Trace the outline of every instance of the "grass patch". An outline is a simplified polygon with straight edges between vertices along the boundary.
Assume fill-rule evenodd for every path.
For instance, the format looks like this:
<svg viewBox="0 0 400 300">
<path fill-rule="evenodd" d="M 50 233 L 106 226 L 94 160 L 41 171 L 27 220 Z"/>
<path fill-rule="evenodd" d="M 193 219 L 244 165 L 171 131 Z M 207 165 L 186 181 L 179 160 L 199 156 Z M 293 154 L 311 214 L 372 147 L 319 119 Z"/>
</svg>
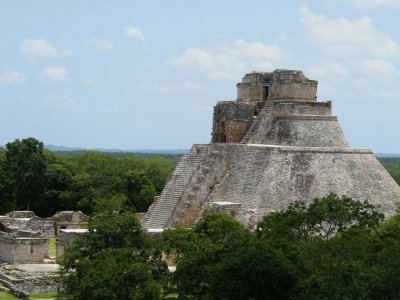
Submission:
<svg viewBox="0 0 400 300">
<path fill-rule="evenodd" d="M 53 238 L 49 239 L 49 255 L 55 257 L 56 255 L 56 238 Z"/>
<path fill-rule="evenodd" d="M 172 300 L 173 299 L 179 299 L 179 295 L 176 293 L 171 293 L 173 294 L 169 294 L 164 297 L 164 299 Z"/>
<path fill-rule="evenodd" d="M 7 265 L 5 268 L 9 270 L 16 270 L 17 268 L 17 266 L 13 264 L 9 264 L 11 265 Z"/>
<path fill-rule="evenodd" d="M 69 296 L 65 294 L 53 293 L 49 293 L 47 294 L 31 294 L 28 296 L 32 299 L 53 299 L 62 298 L 66 298 Z"/>
<path fill-rule="evenodd" d="M 1 291 L 0 292 L 0 299 L 5 300 L 20 300 L 11 294 L 7 292 Z"/>
</svg>

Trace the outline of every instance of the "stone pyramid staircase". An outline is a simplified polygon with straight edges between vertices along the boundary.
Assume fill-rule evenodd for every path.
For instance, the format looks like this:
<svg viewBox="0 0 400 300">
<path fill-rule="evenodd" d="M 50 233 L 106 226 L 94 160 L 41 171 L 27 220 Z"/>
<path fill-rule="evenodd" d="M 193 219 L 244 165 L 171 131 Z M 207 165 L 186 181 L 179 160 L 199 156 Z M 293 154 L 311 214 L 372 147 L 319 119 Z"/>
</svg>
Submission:
<svg viewBox="0 0 400 300">
<path fill-rule="evenodd" d="M 267 102 L 266 102 L 255 119 L 246 133 L 242 139 L 240 143 L 241 144 L 246 144 L 250 141 L 253 136 L 253 135 L 257 130 L 259 127 L 261 123 L 262 118 L 266 115 L 267 115 L 269 110 L 270 110 L 271 103 Z"/>
<path fill-rule="evenodd" d="M 182 195 L 186 189 L 194 173 L 198 168 L 204 157 L 207 156 L 210 149 L 208 149 L 207 145 L 194 145 L 188 155 L 181 158 L 167 183 L 159 197 L 156 197 L 145 216 L 143 222 L 143 227 L 147 229 L 159 229 L 167 226 L 173 214 L 176 207 L 181 199 Z"/>
</svg>

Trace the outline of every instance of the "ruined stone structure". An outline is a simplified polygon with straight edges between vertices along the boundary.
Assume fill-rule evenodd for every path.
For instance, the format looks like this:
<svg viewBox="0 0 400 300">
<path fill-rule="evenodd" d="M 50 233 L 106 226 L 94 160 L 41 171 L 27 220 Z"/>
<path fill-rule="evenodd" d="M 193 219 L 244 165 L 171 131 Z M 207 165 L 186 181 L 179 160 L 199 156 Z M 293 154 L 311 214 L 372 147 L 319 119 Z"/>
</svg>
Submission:
<svg viewBox="0 0 400 300">
<path fill-rule="evenodd" d="M 65 211 L 57 212 L 52 218 L 41 218 L 37 216 L 31 211 L 13 211 L 4 216 L 0 216 L 0 262 L 11 263 L 43 263 L 44 259 L 49 257 L 49 239 L 57 237 L 60 228 L 65 228 L 78 230 L 87 227 L 88 223 L 88 216 L 79 211 Z"/>
<path fill-rule="evenodd" d="M 48 257 L 49 249 L 49 241 L 39 232 L 15 230 L 8 228 L 0 222 L 0 226 L 2 227 L 2 231 L 0 231 L 0 261 L 8 263 L 31 263 L 42 262 Z"/>
<path fill-rule="evenodd" d="M 400 188 L 376 159 L 371 150 L 350 148 L 337 121 L 337 117 L 331 115 L 331 101 L 322 102 L 316 100 L 317 81 L 308 79 L 301 71 L 291 70 L 276 70 L 270 73 L 253 72 L 245 75 L 241 83 L 237 83 L 237 101 L 219 101 L 214 108 L 212 138 L 211 144 L 195 144 L 191 149 L 189 155 L 182 157 L 160 196 L 155 199 L 142 221 L 145 228 L 150 229 L 183 226 L 192 226 L 206 211 L 225 211 L 249 227 L 253 227 L 260 218 L 269 212 L 284 209 L 293 201 L 301 201 L 307 204 L 317 197 L 323 197 L 332 192 L 341 195 L 346 195 L 357 200 L 368 200 L 386 214 L 394 214 L 396 202 L 400 201 Z"/>
<path fill-rule="evenodd" d="M 0 264 L 0 289 L 9 291 L 20 299 L 32 299 L 27 295 L 34 294 L 56 293 L 65 292 L 65 289 L 63 285 L 62 280 L 58 272 L 58 265 L 52 264 L 34 264 L 30 263 L 28 264 L 14 264 L 10 265 L 4 264 Z"/>
<path fill-rule="evenodd" d="M 88 233 L 88 229 L 81 229 L 75 228 L 77 229 L 61 229 L 58 231 L 58 235 L 56 243 L 56 257 L 59 258 L 64 254 L 65 249 L 71 246 L 75 238 L 84 234 Z"/>
<path fill-rule="evenodd" d="M 52 218 L 54 220 L 55 224 L 55 231 L 57 235 L 57 237 L 60 230 L 61 229 L 77 229 L 86 228 L 88 225 L 88 216 L 79 211 L 60 211 L 55 214 Z"/>
</svg>

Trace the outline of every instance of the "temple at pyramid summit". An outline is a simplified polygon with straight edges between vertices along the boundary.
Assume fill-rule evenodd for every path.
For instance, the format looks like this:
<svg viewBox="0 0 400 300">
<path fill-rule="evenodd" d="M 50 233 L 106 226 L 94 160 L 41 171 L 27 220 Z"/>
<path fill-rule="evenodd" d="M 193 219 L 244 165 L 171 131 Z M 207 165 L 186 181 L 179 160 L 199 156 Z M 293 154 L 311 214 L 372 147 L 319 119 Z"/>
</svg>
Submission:
<svg viewBox="0 0 400 300">
<path fill-rule="evenodd" d="M 237 99 L 233 101 L 220 101 L 214 108 L 211 144 L 194 144 L 188 155 L 181 158 L 168 182 L 160 195 L 149 208 L 142 221 L 146 229 L 157 229 L 192 226 L 207 212 L 226 212 L 247 226 L 251 228 L 267 213 L 284 209 L 292 202 L 299 201 L 309 204 L 315 197 L 323 197 L 332 192 L 340 196 L 345 195 L 357 200 L 367 200 L 387 215 L 393 214 L 396 208 L 395 204 L 400 201 L 400 188 L 378 161 L 370 149 L 355 149 L 350 147 L 340 127 L 336 116 L 331 115 L 332 101 L 317 101 L 317 81 L 308 79 L 300 70 L 277 70 L 270 72 L 255 72 L 246 74 L 237 86 Z"/>
</svg>

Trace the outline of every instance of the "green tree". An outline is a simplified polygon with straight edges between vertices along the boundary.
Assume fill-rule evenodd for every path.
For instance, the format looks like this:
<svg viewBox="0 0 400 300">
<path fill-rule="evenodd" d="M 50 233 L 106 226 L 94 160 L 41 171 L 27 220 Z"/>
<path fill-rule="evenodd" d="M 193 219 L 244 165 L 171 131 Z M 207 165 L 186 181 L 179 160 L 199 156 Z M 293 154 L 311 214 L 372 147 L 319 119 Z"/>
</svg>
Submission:
<svg viewBox="0 0 400 300">
<path fill-rule="evenodd" d="M 384 215 L 376 210 L 374 206 L 367 201 L 358 201 L 346 196 L 339 197 L 332 193 L 323 198 L 317 198 L 309 205 L 307 216 L 307 222 L 310 226 L 312 233 L 317 234 L 325 239 L 328 239 L 334 235 L 350 230 L 369 230 L 377 227 L 380 221 L 384 220 Z"/>
<path fill-rule="evenodd" d="M 308 208 L 302 202 L 293 202 L 286 210 L 279 212 L 274 212 L 264 217 L 257 227 L 257 231 L 259 235 L 272 239 L 286 241 L 299 239 L 304 241 L 317 236 L 326 239 L 328 239 L 335 235 L 352 230 L 370 230 L 376 228 L 380 221 L 384 220 L 384 215 L 376 210 L 374 206 L 367 201 L 362 202 L 345 196 L 340 197 L 332 193 L 327 196 L 322 198 L 315 198 Z"/>
<path fill-rule="evenodd" d="M 193 230 L 189 230 L 185 233 L 183 229 L 168 231 L 164 234 L 164 239 L 171 250 L 172 242 L 176 238 L 177 268 L 175 276 L 180 296 L 198 299 L 288 299 L 290 294 L 290 287 L 294 285 L 292 269 L 288 261 L 281 252 L 263 241 L 258 240 L 254 234 L 246 229 L 241 224 L 224 214 L 211 214 L 205 216 L 203 220 L 198 223 Z"/>
<path fill-rule="evenodd" d="M 374 299 L 400 299 L 400 220 L 400 211 L 398 209 L 396 214 L 381 224 L 378 229 L 374 232 L 374 236 L 377 241 L 374 248 L 374 257 L 373 259 L 375 266 L 379 273 L 379 280 L 376 281 L 376 288 L 373 295 Z"/>
<path fill-rule="evenodd" d="M 144 171 L 130 171 L 127 175 L 126 189 L 127 195 L 127 200 L 129 204 L 133 207 L 139 212 L 145 212 L 152 202 L 154 198 L 157 194 L 155 186 L 149 178 Z"/>
<path fill-rule="evenodd" d="M 299 299 L 374 299 L 373 295 L 380 277 L 379 270 L 374 262 L 376 248 L 379 244 L 373 234 L 383 219 L 383 214 L 377 211 L 374 206 L 365 201 L 361 202 L 344 196 L 340 197 L 334 194 L 329 194 L 328 196 L 314 199 L 308 207 L 298 202 L 292 204 L 286 210 L 269 214 L 258 224 L 256 232 L 258 237 L 284 253 L 293 268 L 296 283 L 293 287 L 293 297 Z"/>
<path fill-rule="evenodd" d="M 151 249 L 151 243 L 145 235 L 134 212 L 126 211 L 119 214 L 111 208 L 101 212 L 97 212 L 90 218 L 89 227 L 89 233 L 82 237 L 75 240 L 73 245 L 65 251 L 61 263 L 67 287 L 75 299 L 161 299 L 161 285 L 156 281 L 167 275 L 166 265 L 160 261 L 160 256 Z M 98 206 L 104 208 L 104 205 Z"/>
<path fill-rule="evenodd" d="M 5 157 L 3 164 L 3 177 L 4 181 L 5 201 L 11 203 L 8 209 L 15 210 L 31 209 L 40 214 L 42 213 L 41 208 L 41 199 L 45 189 L 46 179 L 46 171 L 47 166 L 43 148 L 43 143 L 33 138 L 28 138 L 20 140 L 18 139 L 12 142 L 6 144 Z"/>
<path fill-rule="evenodd" d="M 375 252 L 376 242 L 372 235 L 372 231 L 366 231 L 350 230 L 348 232 L 336 235 L 327 240 L 319 237 L 304 245 L 298 249 L 299 253 L 299 257 L 296 263 L 300 265 L 297 269 L 301 270 L 296 289 L 297 293 L 299 299 L 376 299 L 373 295 L 380 277 L 379 271 L 376 267 L 375 258 Z"/>
<path fill-rule="evenodd" d="M 41 201 L 41 214 L 45 216 L 52 216 L 55 212 L 63 210 L 76 210 L 77 208 L 75 204 L 71 203 L 70 199 L 65 197 L 65 193 L 67 193 L 71 186 L 72 182 L 72 173 L 66 161 L 60 157 L 48 151 L 45 153 L 46 157 L 47 165 L 45 177 L 46 177 L 45 188 Z"/>
</svg>

